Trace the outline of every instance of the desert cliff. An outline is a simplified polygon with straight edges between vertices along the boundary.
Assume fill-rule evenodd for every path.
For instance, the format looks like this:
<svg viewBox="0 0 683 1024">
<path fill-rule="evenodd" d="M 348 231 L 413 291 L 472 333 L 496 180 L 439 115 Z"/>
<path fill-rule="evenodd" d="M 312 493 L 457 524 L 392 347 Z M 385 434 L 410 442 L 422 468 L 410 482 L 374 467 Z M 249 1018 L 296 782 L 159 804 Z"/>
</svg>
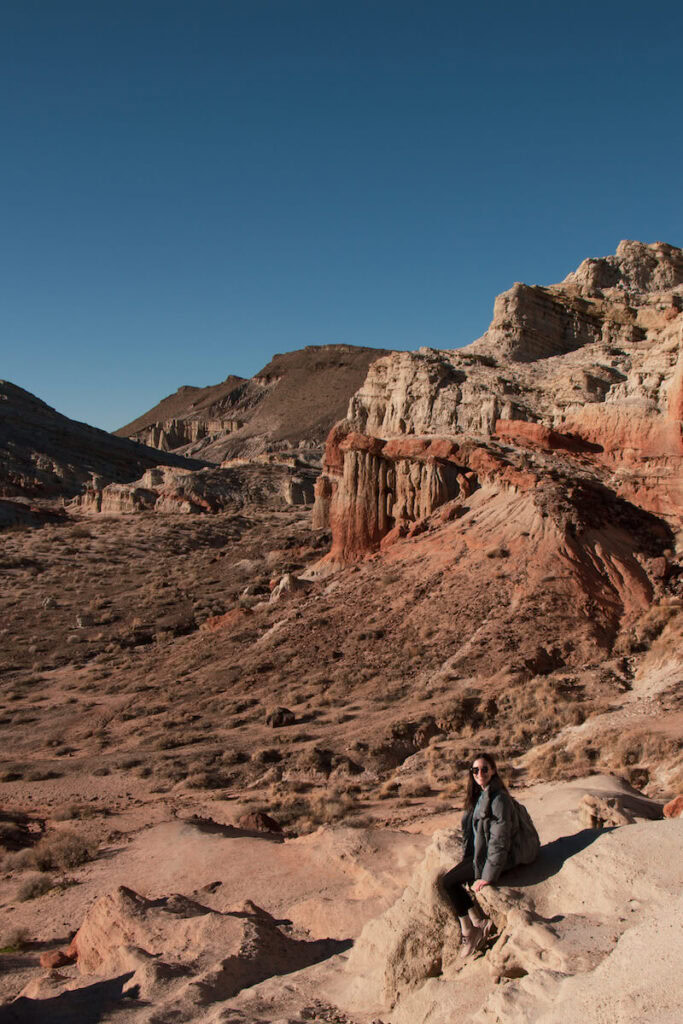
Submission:
<svg viewBox="0 0 683 1024">
<path fill-rule="evenodd" d="M 679 530 L 683 506 L 683 316 L 683 259 L 679 250 L 667 245 L 621 242 L 614 257 L 586 261 L 561 284 L 545 288 L 517 285 L 496 299 L 493 322 L 484 336 L 467 348 L 451 352 L 424 349 L 414 353 L 395 353 L 374 362 L 361 389 L 351 399 L 346 420 L 335 427 L 326 444 L 325 475 L 319 484 L 318 523 L 332 525 L 334 537 L 333 559 L 344 561 L 376 549 L 386 535 L 423 519 L 445 502 L 486 481 L 499 481 L 501 486 L 532 487 L 560 472 L 578 481 L 599 483 L 638 507 L 657 513 Z"/>
</svg>

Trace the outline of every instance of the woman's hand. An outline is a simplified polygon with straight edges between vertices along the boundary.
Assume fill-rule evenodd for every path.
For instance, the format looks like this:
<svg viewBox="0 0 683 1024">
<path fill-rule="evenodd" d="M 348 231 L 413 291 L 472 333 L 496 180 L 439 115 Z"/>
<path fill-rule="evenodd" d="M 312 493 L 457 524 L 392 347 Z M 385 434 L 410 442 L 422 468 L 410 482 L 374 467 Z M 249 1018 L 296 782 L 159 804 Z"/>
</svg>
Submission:
<svg viewBox="0 0 683 1024">
<path fill-rule="evenodd" d="M 479 879 L 474 882 L 473 888 L 475 892 L 479 892 L 483 887 L 489 885 L 490 883 L 483 879 Z"/>
</svg>

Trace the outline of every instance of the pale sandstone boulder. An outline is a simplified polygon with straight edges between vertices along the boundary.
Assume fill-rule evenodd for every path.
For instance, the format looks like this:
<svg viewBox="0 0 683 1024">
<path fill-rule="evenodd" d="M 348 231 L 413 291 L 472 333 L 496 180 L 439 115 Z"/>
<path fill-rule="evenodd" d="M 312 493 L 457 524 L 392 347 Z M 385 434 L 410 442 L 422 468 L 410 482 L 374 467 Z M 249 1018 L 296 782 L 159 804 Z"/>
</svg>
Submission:
<svg viewBox="0 0 683 1024">
<path fill-rule="evenodd" d="M 587 828 L 610 828 L 633 823 L 637 820 L 655 820 L 662 817 L 662 809 L 660 804 L 641 798 L 634 800 L 631 796 L 621 794 L 607 797 L 592 793 L 588 793 L 583 796 L 579 805 L 579 819 Z"/>
<path fill-rule="evenodd" d="M 457 961 L 460 945 L 460 927 L 438 883 L 438 878 L 461 859 L 461 841 L 452 833 L 437 833 L 402 895 L 393 906 L 380 917 L 367 924 L 355 944 L 347 962 L 348 987 L 346 1003 L 350 1008 L 375 1006 L 392 1009 L 404 994 L 423 985 L 426 979 L 442 973 L 444 965 Z"/>
<path fill-rule="evenodd" d="M 280 928 L 282 924 L 249 901 L 237 910 L 219 912 L 179 894 L 150 901 L 124 886 L 98 899 L 88 912 L 73 942 L 80 974 L 87 977 L 130 975 L 125 986 L 139 998 L 154 1000 L 156 1007 L 171 1015 L 185 1014 L 184 1019 L 194 1019 L 199 1007 L 226 1000 L 243 989 L 273 975 L 300 969 L 335 953 L 343 945 L 332 940 L 307 941 L 290 937 Z"/>
<path fill-rule="evenodd" d="M 286 573 L 275 586 L 271 592 L 269 600 L 272 604 L 297 593 L 304 594 L 309 592 L 312 585 L 310 581 L 295 576 L 291 573 Z"/>
</svg>

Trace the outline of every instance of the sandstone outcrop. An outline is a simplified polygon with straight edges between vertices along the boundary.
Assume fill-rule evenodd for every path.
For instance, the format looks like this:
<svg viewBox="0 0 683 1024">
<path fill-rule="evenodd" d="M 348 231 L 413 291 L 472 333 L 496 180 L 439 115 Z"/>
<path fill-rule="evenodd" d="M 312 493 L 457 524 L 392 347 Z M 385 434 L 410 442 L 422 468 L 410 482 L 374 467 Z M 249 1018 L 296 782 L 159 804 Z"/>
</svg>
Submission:
<svg viewBox="0 0 683 1024">
<path fill-rule="evenodd" d="M 73 500 L 72 507 L 87 512 L 118 514 L 151 511 L 159 513 L 216 513 L 227 509 L 236 510 L 247 504 L 279 506 L 313 503 L 316 472 L 306 466 L 294 467 L 284 464 L 245 463 L 228 467 L 187 470 L 164 466 L 146 471 L 140 479 L 130 484 L 106 484 L 102 478 L 92 478 L 84 492 Z"/>
<path fill-rule="evenodd" d="M 126 988 L 134 999 L 154 998 L 156 1013 L 187 1019 L 211 1004 L 223 1002 L 245 988 L 273 975 L 299 970 L 333 954 L 342 944 L 333 940 L 306 941 L 288 935 L 285 925 L 249 901 L 237 909 L 218 911 L 179 894 L 150 900 L 122 886 L 110 894 L 100 897 L 89 910 L 72 943 L 80 974 L 95 978 L 128 975 Z"/>
<path fill-rule="evenodd" d="M 668 818 L 677 818 L 683 816 L 683 795 L 679 795 L 665 805 L 663 811 L 664 816 Z"/>
<path fill-rule="evenodd" d="M 579 991 L 644 992 L 662 1009 L 673 1010 L 676 992 L 660 990 L 662 971 L 646 981 L 641 977 L 626 983 L 621 973 L 625 952 L 650 949 L 652 912 L 659 916 L 668 934 L 667 944 L 675 939 L 671 927 L 677 912 L 671 903 L 681 872 L 662 862 L 645 873 L 643 857 L 654 842 L 670 849 L 677 842 L 676 822 L 641 822 L 601 834 L 581 832 L 546 843 L 536 863 L 507 873 L 496 886 L 483 889 L 476 898 L 496 929 L 482 955 L 464 961 L 459 957 L 460 927 L 439 886 L 439 877 L 460 859 L 460 846 L 454 833 L 437 832 L 401 898 L 382 915 L 366 925 L 346 961 L 343 978 L 333 991 L 341 1006 L 355 1013 L 374 1013 L 397 1024 L 428 1021 L 432 1024 L 450 1024 L 454 1020 L 523 1022 L 577 1019 L 573 1009 Z M 642 917 L 638 912 L 644 899 L 651 911 Z M 664 955 L 671 967 L 673 956 Z M 637 1014 L 622 1019 L 638 1020 Z"/>
<path fill-rule="evenodd" d="M 484 337 L 458 352 L 427 349 L 383 357 L 370 367 L 366 381 L 350 401 L 347 416 L 330 433 L 316 493 L 315 525 L 330 525 L 334 534 L 331 561 L 344 563 L 378 549 L 384 538 L 405 535 L 438 507 L 487 483 L 514 490 L 536 488 L 562 474 L 568 485 L 596 482 L 635 505 L 664 517 L 677 531 L 683 521 L 683 315 L 682 252 L 670 246 L 623 242 L 614 257 L 586 262 L 562 284 L 544 288 L 518 285 L 496 300 L 493 322 Z"/>
<path fill-rule="evenodd" d="M 131 435 L 136 440 L 151 447 L 164 451 L 170 451 L 202 441 L 207 438 L 211 439 L 238 431 L 244 424 L 242 420 L 230 418 L 209 418 L 186 419 L 176 418 L 157 421 Z"/>
</svg>

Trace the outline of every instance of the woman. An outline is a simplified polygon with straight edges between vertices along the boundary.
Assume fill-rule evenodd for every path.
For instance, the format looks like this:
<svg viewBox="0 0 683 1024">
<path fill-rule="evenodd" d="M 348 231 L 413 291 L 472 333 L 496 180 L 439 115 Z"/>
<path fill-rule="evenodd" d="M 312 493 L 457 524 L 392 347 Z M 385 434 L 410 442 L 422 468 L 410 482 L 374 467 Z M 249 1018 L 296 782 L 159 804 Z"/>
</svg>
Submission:
<svg viewBox="0 0 683 1024">
<path fill-rule="evenodd" d="M 494 758 L 486 753 L 480 753 L 473 760 L 468 782 L 465 810 L 462 821 L 464 845 L 464 859 L 441 879 L 442 885 L 454 908 L 460 922 L 463 939 L 462 956 L 468 956 L 482 946 L 493 928 L 492 922 L 486 918 L 464 887 L 464 883 L 474 882 L 473 889 L 478 893 L 483 887 L 495 883 L 502 872 L 514 866 L 513 843 L 518 824 L 513 801 L 498 774 Z"/>
</svg>

